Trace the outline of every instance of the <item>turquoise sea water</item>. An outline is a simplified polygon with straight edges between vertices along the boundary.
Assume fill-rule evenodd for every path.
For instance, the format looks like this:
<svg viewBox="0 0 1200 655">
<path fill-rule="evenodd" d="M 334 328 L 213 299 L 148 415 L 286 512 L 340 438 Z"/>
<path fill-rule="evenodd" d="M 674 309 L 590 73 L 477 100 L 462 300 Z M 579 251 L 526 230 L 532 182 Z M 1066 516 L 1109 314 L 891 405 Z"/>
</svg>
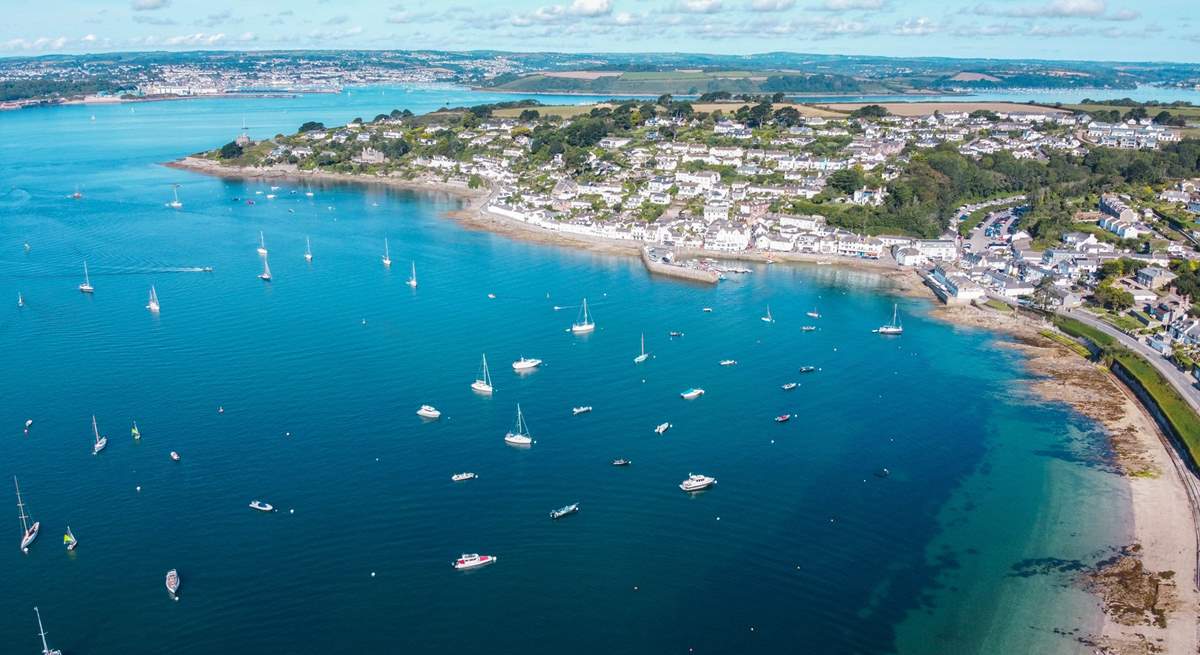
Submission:
<svg viewBox="0 0 1200 655">
<path fill-rule="evenodd" d="M 0 639 L 6 653 L 38 651 L 33 605 L 41 606 L 53 645 L 69 653 L 440 652 L 466 649 L 505 653 L 920 653 L 1073 652 L 1076 644 L 1052 633 L 1085 617 L 1089 601 L 1050 576 L 1017 574 L 1039 558 L 1082 558 L 1123 542 L 1127 492 L 1107 467 L 1103 435 L 1090 421 L 1020 391 L 1021 359 L 986 335 L 928 320 L 926 301 L 893 297 L 878 277 L 827 267 L 764 267 L 710 289 L 649 277 L 636 260 L 524 243 L 463 228 L 440 216 L 458 204 L 451 198 L 347 185 L 283 186 L 271 202 L 264 184 L 220 180 L 165 168 L 160 163 L 231 139 L 244 117 L 255 138 L 293 130 L 304 120 L 344 121 L 404 106 L 417 111 L 492 98 L 453 89 L 372 89 L 344 95 L 53 108 L 0 115 L 0 350 L 6 354 L 0 397 L 0 473 L 20 476 L 23 495 L 43 534 L 27 556 L 19 553 L 15 498 L 8 492 L 10 541 L 0 545 Z M 519 401 L 538 443 L 526 451 L 503 445 Z M 498 392 L 486 399 L 469 391 L 482 352 L 489 356 Z M 498 555 L 496 566 L 462 574 L 449 565 L 463 551 Z M 566 333 L 585 295 L 600 327 L 588 337 Z M 690 471 L 716 476 L 716 488 L 690 498 L 676 487 Z M 898 302 L 907 333 L 884 339 L 869 331 L 889 318 Z M 543 370 L 518 378 L 508 366 L 522 354 L 546 360 Z M 265 231 L 274 282 L 259 281 L 258 230 Z M 173 567 L 183 576 L 180 602 L 168 599 L 162 577 Z M 111 441 L 99 456 L 91 455 L 90 416 Z M 582 512 L 553 523 L 547 511 L 578 500 Z M 443 419 L 425 424 L 413 413 L 424 402 L 441 408 Z M 267 516 L 247 509 L 251 499 L 268 500 L 282 511 Z M 152 283 L 163 305 L 157 318 L 143 308 Z M 68 523 L 81 542 L 71 555 L 59 543 Z M 86 256 L 96 294 L 77 292 Z M 707 389 L 705 397 L 686 403 L 677 394 L 691 385 Z M 634 366 L 642 331 L 654 360 Z M 822 313 L 816 332 L 800 332 L 814 306 Z M 379 263 L 385 235 L 395 262 L 389 271 Z M 411 260 L 418 266 L 420 288 L 404 286 Z M 178 182 L 183 210 L 163 207 Z M 480 479 L 455 485 L 448 477 L 465 469 Z M 676 426 L 660 438 L 651 429 L 664 420 Z M 570 407 L 587 404 L 596 411 L 573 418 Z M 305 237 L 311 237 L 314 262 L 303 261 Z M 634 460 L 628 469 L 608 465 L 617 456 Z M 777 323 L 758 321 L 769 303 Z M 128 436 L 135 419 L 144 438 Z"/>
</svg>

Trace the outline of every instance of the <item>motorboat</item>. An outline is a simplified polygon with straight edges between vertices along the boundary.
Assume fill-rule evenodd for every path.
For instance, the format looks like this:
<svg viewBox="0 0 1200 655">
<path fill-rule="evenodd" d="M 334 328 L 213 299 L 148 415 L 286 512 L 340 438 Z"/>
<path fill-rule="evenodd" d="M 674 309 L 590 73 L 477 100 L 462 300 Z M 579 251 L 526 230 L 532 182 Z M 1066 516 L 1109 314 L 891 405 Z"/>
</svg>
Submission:
<svg viewBox="0 0 1200 655">
<path fill-rule="evenodd" d="M 24 425 L 25 429 L 27 430 L 31 427 L 33 423 L 33 419 L 27 419 Z"/>
<path fill-rule="evenodd" d="M 490 555 L 468 554 L 462 554 L 458 559 L 453 562 L 453 567 L 458 570 L 473 569 L 491 564 L 498 560 L 498 557 Z"/>
<path fill-rule="evenodd" d="M 816 372 L 818 369 L 814 366 L 802 366 L 798 368 L 798 373 L 809 373 Z"/>
<path fill-rule="evenodd" d="M 791 414 L 782 414 L 774 418 L 774 421 L 778 423 L 784 423 L 790 420 L 792 416 Z"/>
<path fill-rule="evenodd" d="M 658 425 L 654 428 L 654 432 L 659 435 L 664 434 L 668 430 L 674 426 L 670 422 L 665 422 Z"/>
<path fill-rule="evenodd" d="M 703 309 L 702 307 L 702 312 L 707 313 L 711 313 L 713 312 L 713 308 L 709 307 L 704 307 Z"/>
<path fill-rule="evenodd" d="M 551 511 L 549 515 L 552 520 L 556 520 L 577 512 L 579 511 L 579 503 L 574 503 Z"/>
<path fill-rule="evenodd" d="M 572 414 L 577 416 L 578 415 L 588 413 L 592 411 L 592 406 L 581 406 L 579 407 L 574 407 L 572 410 Z"/>
<path fill-rule="evenodd" d="M 812 318 L 817 319 L 821 318 L 821 314 L 814 308 L 814 309 L 806 313 L 807 316 Z"/>
<path fill-rule="evenodd" d="M 789 382 L 782 385 L 781 388 L 782 390 L 789 391 L 794 389 L 798 386 L 798 382 Z"/>
<path fill-rule="evenodd" d="M 175 451 L 171 451 L 170 456 L 171 460 L 177 462 L 179 462 L 181 458 L 179 454 Z"/>
<path fill-rule="evenodd" d="M 623 458 L 612 460 L 611 465 L 620 467 L 624 466 L 628 466 L 631 464 L 631 460 Z"/>
<path fill-rule="evenodd" d="M 715 478 L 703 475 L 690 473 L 687 479 L 680 483 L 679 488 L 685 492 L 692 493 L 704 490 L 709 488 L 717 482 Z"/>
<path fill-rule="evenodd" d="M 178 599 L 178 592 L 180 585 L 180 577 L 175 569 L 168 571 L 165 578 L 165 586 L 166 588 L 173 598 Z"/>
<path fill-rule="evenodd" d="M 801 326 L 801 330 L 804 332 L 808 332 L 815 331 L 817 327 L 809 325 Z"/>
<path fill-rule="evenodd" d="M 719 366 L 733 366 L 737 364 L 737 361 L 732 359 L 724 359 L 719 362 Z"/>
<path fill-rule="evenodd" d="M 685 334 L 681 331 L 669 331 L 667 335 L 671 338 L 683 337 L 684 335 Z"/>
<path fill-rule="evenodd" d="M 476 479 L 478 475 L 472 472 L 462 472 L 451 475 L 451 480 L 454 482 L 458 482 Z"/>
<path fill-rule="evenodd" d="M 434 407 L 429 405 L 422 405 L 416 412 L 418 416 L 427 419 L 439 419 L 442 413 Z"/>
<path fill-rule="evenodd" d="M 270 504 L 259 500 L 255 500 L 249 503 L 249 507 L 252 509 L 263 512 L 274 512 L 274 507 Z"/>
<path fill-rule="evenodd" d="M 513 362 L 512 365 L 513 370 L 519 372 L 532 370 L 538 367 L 543 363 L 542 360 L 534 358 L 526 358 L 522 355 L 518 360 Z"/>
<path fill-rule="evenodd" d="M 698 398 L 706 392 L 702 389 L 696 388 L 690 388 L 680 393 L 680 397 L 686 400 L 690 400 Z"/>
</svg>

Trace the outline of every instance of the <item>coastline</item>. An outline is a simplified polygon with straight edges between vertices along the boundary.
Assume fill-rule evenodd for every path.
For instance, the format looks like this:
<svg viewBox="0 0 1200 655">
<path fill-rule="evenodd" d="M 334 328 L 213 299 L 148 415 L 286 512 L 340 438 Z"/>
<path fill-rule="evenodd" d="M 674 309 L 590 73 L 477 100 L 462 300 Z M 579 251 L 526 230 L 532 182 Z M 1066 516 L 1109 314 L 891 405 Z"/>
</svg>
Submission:
<svg viewBox="0 0 1200 655">
<path fill-rule="evenodd" d="M 1108 433 L 1120 473 L 1129 486 L 1131 511 L 1130 542 L 1118 557 L 1095 565 L 1077 582 L 1097 598 L 1097 626 L 1070 626 L 1081 631 L 1078 640 L 1102 653 L 1198 652 L 1197 615 L 1200 595 L 1193 583 L 1197 574 L 1196 511 L 1180 477 L 1190 473 L 1178 470 L 1172 458 L 1172 446 L 1141 402 L 1111 373 L 1039 333 L 1047 327 L 1018 312 L 1005 313 L 976 306 L 935 305 L 929 315 L 957 326 L 1005 334 L 1013 339 L 998 344 L 1020 351 L 1034 380 L 1028 388 L 1041 399 L 1065 403 L 1102 425 Z M 455 195 L 464 205 L 445 214 L 465 227 L 541 244 L 565 246 L 601 253 L 639 257 L 642 244 L 552 231 L 486 211 L 491 192 L 426 178 L 364 177 L 359 175 L 300 171 L 291 166 L 251 170 L 230 168 L 210 160 L 188 157 L 166 166 L 231 179 L 282 179 L 377 184 L 416 192 Z M 904 296 L 930 298 L 932 293 L 913 269 L 904 269 L 889 260 L 865 260 L 796 253 L 772 253 L 771 258 L 780 263 L 815 265 L 826 262 L 831 266 L 874 273 L 888 280 L 891 292 Z M 685 257 L 767 262 L 766 253 L 721 253 L 679 248 Z M 1143 591 L 1139 598 L 1124 592 L 1126 586 Z"/>
</svg>

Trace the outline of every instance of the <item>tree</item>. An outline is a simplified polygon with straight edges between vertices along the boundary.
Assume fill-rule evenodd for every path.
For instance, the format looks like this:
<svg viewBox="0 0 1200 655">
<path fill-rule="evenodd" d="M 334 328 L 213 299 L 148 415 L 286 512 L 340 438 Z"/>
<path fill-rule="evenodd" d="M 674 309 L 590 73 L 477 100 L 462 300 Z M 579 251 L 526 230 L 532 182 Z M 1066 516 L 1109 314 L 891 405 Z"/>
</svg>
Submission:
<svg viewBox="0 0 1200 655">
<path fill-rule="evenodd" d="M 773 119 L 776 124 L 785 127 L 791 127 L 800 125 L 802 121 L 802 117 L 798 110 L 794 107 L 786 106 L 775 111 Z"/>
<path fill-rule="evenodd" d="M 881 118 L 890 115 L 890 112 L 883 106 L 876 104 L 869 104 L 854 110 L 850 115 L 851 118 Z"/>
<path fill-rule="evenodd" d="M 314 121 L 309 121 L 302 124 L 299 129 L 299 132 L 320 131 L 324 131 L 326 128 L 323 123 Z"/>
<path fill-rule="evenodd" d="M 485 183 L 482 177 L 477 174 L 472 174 L 468 181 L 468 189 L 477 189 L 482 187 Z"/>
<path fill-rule="evenodd" d="M 218 155 L 221 159 L 233 159 L 240 158 L 243 154 L 243 147 L 232 141 L 219 148 Z"/>
<path fill-rule="evenodd" d="M 828 177 L 827 186 L 831 187 L 847 195 L 851 194 L 855 191 L 861 189 L 865 184 L 865 176 L 860 168 L 856 168 L 845 169 L 835 172 Z"/>
<path fill-rule="evenodd" d="M 533 109 L 526 109 L 521 111 L 519 115 L 519 120 L 524 121 L 532 121 L 537 120 L 540 116 L 539 110 Z"/>
<path fill-rule="evenodd" d="M 1131 293 L 1122 289 L 1117 288 L 1108 283 L 1103 283 L 1096 288 L 1093 294 L 1093 298 L 1098 304 L 1118 312 L 1124 311 L 1133 307 L 1134 303 L 1134 299 Z"/>
<path fill-rule="evenodd" d="M 670 107 L 673 102 L 673 96 L 670 94 L 664 94 L 659 96 L 657 100 L 657 104 L 663 107 Z"/>
</svg>

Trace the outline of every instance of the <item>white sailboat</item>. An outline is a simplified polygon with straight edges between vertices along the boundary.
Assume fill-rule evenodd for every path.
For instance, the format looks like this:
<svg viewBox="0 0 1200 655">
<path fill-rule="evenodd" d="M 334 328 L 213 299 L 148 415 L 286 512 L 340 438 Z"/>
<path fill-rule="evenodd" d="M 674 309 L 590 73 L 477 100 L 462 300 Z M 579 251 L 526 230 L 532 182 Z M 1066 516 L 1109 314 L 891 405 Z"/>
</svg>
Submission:
<svg viewBox="0 0 1200 655">
<path fill-rule="evenodd" d="M 644 331 L 641 335 L 641 350 L 639 355 L 633 359 L 635 364 L 639 364 L 649 359 L 650 354 L 646 352 L 645 348 L 644 339 Z"/>
<path fill-rule="evenodd" d="M 589 312 L 586 298 L 583 298 L 580 314 L 577 318 L 576 322 L 571 326 L 571 332 L 575 334 L 583 334 L 592 332 L 595 328 L 595 323 Z"/>
<path fill-rule="evenodd" d="M 311 250 L 311 245 L 310 240 L 308 236 L 306 236 L 306 249 L 304 257 L 307 262 L 312 262 L 313 256 Z"/>
<path fill-rule="evenodd" d="M 95 416 L 92 416 L 92 421 L 94 436 L 93 455 L 97 454 L 103 450 L 107 445 L 107 436 L 101 436 L 99 432 Z"/>
<path fill-rule="evenodd" d="M 81 292 L 86 293 L 94 293 L 94 287 L 90 283 L 90 279 L 86 262 L 86 259 L 83 263 L 83 267 L 85 276 L 85 281 L 78 287 Z"/>
<path fill-rule="evenodd" d="M 43 644 L 43 648 L 42 655 L 62 655 L 62 651 L 57 649 L 50 649 L 46 639 L 47 634 L 44 629 L 40 616 L 40 611 L 35 605 L 34 609 L 37 616 L 39 631 L 39 636 L 41 637 Z"/>
<path fill-rule="evenodd" d="M 40 527 L 40 522 L 34 521 L 30 525 L 29 521 L 30 517 L 26 514 L 25 509 L 20 493 L 17 479 L 14 475 L 14 484 L 16 491 L 19 514 L 22 524 L 22 538 L 20 544 L 20 548 L 22 552 L 28 552 L 29 545 L 35 541 L 38 535 Z"/>
<path fill-rule="evenodd" d="M 385 236 L 385 253 L 382 259 L 382 262 L 385 267 L 390 267 L 392 261 L 390 258 L 388 243 L 388 240 Z"/>
<path fill-rule="evenodd" d="M 516 424 L 513 429 L 507 433 L 504 439 L 507 444 L 522 446 L 527 446 L 531 445 L 533 441 L 526 424 L 519 404 L 517 404 L 517 411 Z"/>
<path fill-rule="evenodd" d="M 155 287 L 152 285 L 150 291 L 148 305 L 145 307 L 151 312 L 157 314 L 160 310 L 160 306 Z"/>
<path fill-rule="evenodd" d="M 766 310 L 766 314 L 760 318 L 764 322 L 771 323 L 776 322 L 771 313 L 770 307 L 768 303 Z"/>
<path fill-rule="evenodd" d="M 481 368 L 480 372 L 476 379 L 471 385 L 471 389 L 477 392 L 490 395 L 494 391 L 485 353 L 482 357 Z"/>
<path fill-rule="evenodd" d="M 876 333 L 886 335 L 899 335 L 903 333 L 903 328 L 898 319 L 898 305 L 894 303 L 894 308 L 893 317 L 891 323 L 881 326 L 873 331 Z"/>
<path fill-rule="evenodd" d="M 417 288 L 418 284 L 415 269 L 415 262 L 412 262 L 411 277 L 405 283 L 412 288 Z"/>
<path fill-rule="evenodd" d="M 174 209 L 178 209 L 183 207 L 183 203 L 179 200 L 178 193 L 179 184 L 173 184 L 173 200 L 167 204 L 167 206 Z"/>
<path fill-rule="evenodd" d="M 265 256 L 269 253 L 265 246 L 265 240 L 263 232 L 260 229 L 260 244 L 257 250 L 258 254 Z"/>
<path fill-rule="evenodd" d="M 19 308 L 23 308 L 25 304 L 22 294 L 18 291 L 18 306 Z"/>
<path fill-rule="evenodd" d="M 272 277 L 269 267 L 267 256 L 263 256 L 263 272 L 258 276 L 260 280 L 267 281 L 271 281 Z"/>
</svg>

